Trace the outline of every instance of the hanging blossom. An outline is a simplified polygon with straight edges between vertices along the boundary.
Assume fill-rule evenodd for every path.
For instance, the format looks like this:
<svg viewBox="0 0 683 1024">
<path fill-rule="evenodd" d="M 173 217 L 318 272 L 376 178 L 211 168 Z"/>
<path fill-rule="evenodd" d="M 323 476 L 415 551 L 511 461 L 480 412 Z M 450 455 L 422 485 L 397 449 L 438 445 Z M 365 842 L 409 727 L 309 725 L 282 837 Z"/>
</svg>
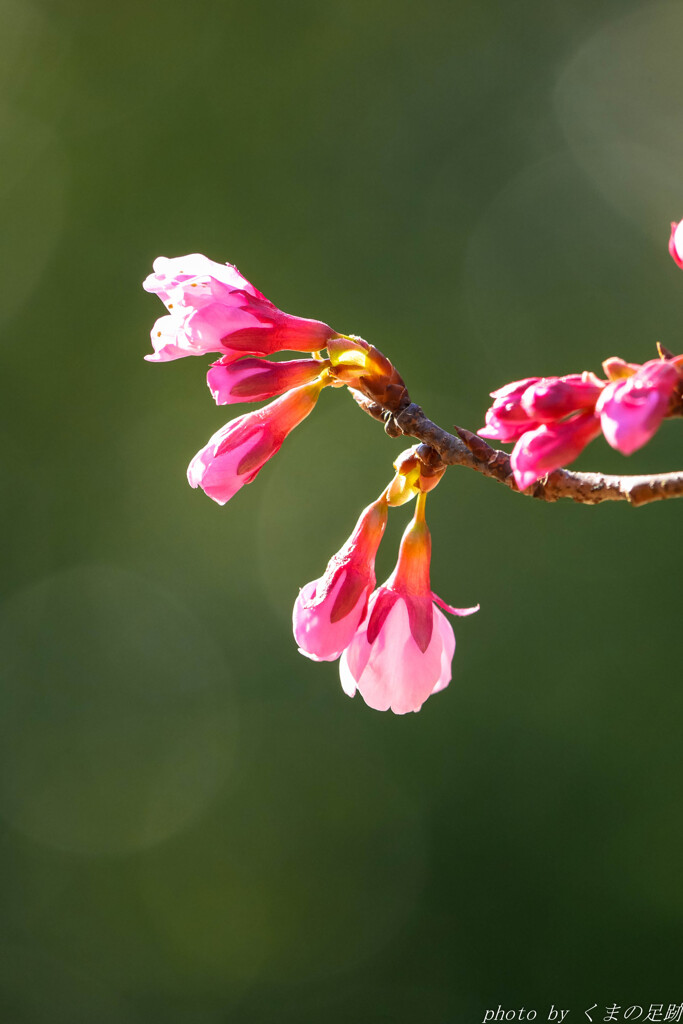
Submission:
<svg viewBox="0 0 683 1024">
<path fill-rule="evenodd" d="M 285 350 L 312 352 L 320 350 L 337 335 L 329 326 L 319 321 L 292 316 L 281 311 L 229 264 L 218 264 L 199 253 L 175 258 L 158 257 L 154 262 L 154 272 L 142 283 L 146 291 L 159 295 L 169 313 L 157 320 L 150 334 L 154 352 L 144 358 L 153 362 L 163 362 L 191 355 L 221 353 L 225 361 L 235 360 L 245 355 L 267 355 Z"/>
<path fill-rule="evenodd" d="M 241 488 L 252 481 L 270 458 L 278 452 L 286 436 L 313 410 L 323 386 L 334 383 L 330 361 L 318 357 L 274 363 L 262 357 L 287 350 L 317 353 L 339 335 L 320 321 L 293 316 L 280 311 L 230 264 L 219 264 L 198 253 L 171 259 L 162 256 L 154 261 L 154 271 L 143 283 L 144 289 L 159 296 L 168 309 L 167 315 L 157 320 L 151 333 L 154 352 L 144 358 L 156 363 L 190 355 L 223 354 L 207 373 L 207 383 L 217 405 L 276 398 L 269 406 L 240 416 L 221 427 L 195 456 L 187 469 L 190 486 L 200 487 L 216 502 L 223 505 Z"/>
<path fill-rule="evenodd" d="M 282 394 L 295 387 L 314 382 L 330 365 L 328 360 L 310 358 L 298 360 L 275 362 L 260 358 L 245 358 L 234 362 L 230 356 L 213 363 L 207 374 L 207 385 L 217 405 L 223 405 L 264 400 Z"/>
<path fill-rule="evenodd" d="M 340 551 L 332 557 L 322 578 L 304 585 L 294 605 L 293 630 L 300 652 L 313 660 L 335 660 L 341 656 L 340 675 L 343 690 L 352 697 L 358 689 L 367 704 L 378 711 L 391 709 L 398 714 L 419 710 L 429 695 L 442 689 L 450 682 L 455 643 L 452 627 L 434 602 L 456 615 L 470 615 L 479 608 L 457 609 L 447 605 L 431 591 L 429 577 L 431 541 L 424 514 L 426 495 L 443 476 L 444 466 L 431 471 L 420 462 L 416 446 L 403 453 L 395 462 L 396 476 L 380 497 L 363 511 L 352 534 Z M 397 565 L 391 577 L 379 588 L 375 589 L 375 557 L 385 529 L 388 508 L 401 505 L 417 496 L 416 514 L 402 541 Z"/>
<path fill-rule="evenodd" d="M 455 637 L 451 625 L 437 605 L 454 615 L 463 616 L 476 612 L 480 606 L 460 609 L 448 605 L 431 590 L 430 579 L 431 538 L 424 516 L 426 492 L 418 494 L 415 516 L 403 535 L 397 564 L 389 579 L 370 596 L 366 615 L 340 660 L 341 686 L 350 697 L 358 690 L 368 706 L 381 711 L 390 709 L 398 715 L 418 711 L 429 696 L 444 689 L 452 679 L 452 661 L 455 649 Z"/>
<path fill-rule="evenodd" d="M 369 598 L 375 586 L 375 557 L 386 526 L 388 507 L 387 495 L 383 494 L 362 512 L 353 532 L 340 551 L 331 558 L 322 577 L 305 585 L 300 592 L 294 606 L 293 617 L 293 629 L 300 653 L 316 661 L 335 661 L 349 644 L 366 614 Z"/>
<path fill-rule="evenodd" d="M 600 418 L 602 432 L 610 445 L 624 454 L 628 455 L 645 445 L 655 434 L 669 410 L 678 388 L 683 378 L 675 360 L 649 360 L 633 371 L 629 365 L 626 376 L 615 379 L 604 388 L 596 404 L 596 413 Z M 683 371 L 683 357 L 679 357 L 679 365 Z"/>
<path fill-rule="evenodd" d="M 514 382 L 491 393 L 495 403 L 487 410 L 485 427 L 478 432 L 481 436 L 515 443 L 510 462 L 518 489 L 524 490 L 552 471 L 569 464 L 601 433 L 614 448 L 628 455 L 648 442 L 673 407 L 680 389 L 683 372 L 683 356 L 671 357 L 662 353 L 662 357 L 642 365 L 628 363 L 614 356 L 603 363 L 606 379 L 601 379 L 589 371 L 560 377 L 530 378 Z"/>
</svg>

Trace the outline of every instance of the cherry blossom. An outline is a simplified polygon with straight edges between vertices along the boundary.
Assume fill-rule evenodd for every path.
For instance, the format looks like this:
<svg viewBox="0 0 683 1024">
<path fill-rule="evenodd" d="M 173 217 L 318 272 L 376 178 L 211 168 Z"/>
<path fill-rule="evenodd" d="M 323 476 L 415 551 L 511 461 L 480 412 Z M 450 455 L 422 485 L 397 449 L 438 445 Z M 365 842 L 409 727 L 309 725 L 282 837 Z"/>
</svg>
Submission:
<svg viewBox="0 0 683 1024">
<path fill-rule="evenodd" d="M 199 253 L 175 258 L 158 257 L 153 263 L 154 271 L 143 283 L 145 290 L 157 294 L 167 307 L 168 314 L 158 319 L 150 333 L 154 352 L 144 357 L 150 362 L 163 362 L 191 355 L 222 353 L 225 359 L 235 360 L 244 355 L 266 355 L 285 350 L 312 352 L 320 350 L 337 335 L 330 327 L 319 321 L 293 316 L 282 312 L 248 281 L 231 264 L 218 264 Z"/>
</svg>

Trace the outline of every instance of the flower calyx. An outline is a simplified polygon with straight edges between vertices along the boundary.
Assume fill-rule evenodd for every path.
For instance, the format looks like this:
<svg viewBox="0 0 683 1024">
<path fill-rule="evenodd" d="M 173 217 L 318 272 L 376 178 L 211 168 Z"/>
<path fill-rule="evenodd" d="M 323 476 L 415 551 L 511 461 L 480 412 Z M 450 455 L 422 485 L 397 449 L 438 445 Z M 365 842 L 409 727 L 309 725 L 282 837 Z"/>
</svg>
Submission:
<svg viewBox="0 0 683 1024">
<path fill-rule="evenodd" d="M 331 365 L 330 374 L 336 386 L 345 385 L 360 392 L 367 398 L 394 414 L 409 404 L 410 400 L 404 381 L 391 362 L 376 348 L 360 338 L 352 336 L 339 336 L 327 342 L 327 349 Z"/>
</svg>

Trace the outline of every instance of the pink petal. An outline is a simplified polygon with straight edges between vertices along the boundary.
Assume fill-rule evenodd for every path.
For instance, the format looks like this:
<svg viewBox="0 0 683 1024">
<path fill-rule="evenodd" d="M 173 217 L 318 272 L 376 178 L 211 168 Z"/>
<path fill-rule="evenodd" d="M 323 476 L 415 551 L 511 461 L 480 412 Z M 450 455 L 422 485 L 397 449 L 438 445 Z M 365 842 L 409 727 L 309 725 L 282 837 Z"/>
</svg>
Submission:
<svg viewBox="0 0 683 1024">
<path fill-rule="evenodd" d="M 651 360 L 641 366 L 635 374 L 624 379 L 614 381 L 605 388 L 596 406 L 604 436 L 610 445 L 624 454 L 629 455 L 646 444 L 656 432 L 668 410 L 670 399 L 679 381 L 677 370 L 671 362 L 660 360 Z"/>
<path fill-rule="evenodd" d="M 319 603 L 315 602 L 317 580 L 309 583 L 301 590 L 294 606 L 293 617 L 293 631 L 300 653 L 314 661 L 329 661 L 336 660 L 352 640 L 364 615 L 370 587 L 363 590 L 350 610 L 344 617 L 335 621 L 331 621 L 331 612 L 347 580 L 347 571 L 341 571 L 334 585 L 327 593 L 323 602 Z"/>
<path fill-rule="evenodd" d="M 433 689 L 432 694 L 441 691 L 448 685 L 452 677 L 452 662 L 456 645 L 456 641 L 453 629 L 450 623 L 439 610 L 435 608 L 435 630 L 439 631 L 442 643 L 442 650 L 440 672 L 439 678 Z"/>
<path fill-rule="evenodd" d="M 671 233 L 669 243 L 669 251 L 674 261 L 679 268 L 683 268 L 683 221 L 679 222 L 672 222 L 671 227 Z"/>
<path fill-rule="evenodd" d="M 518 488 L 522 491 L 553 470 L 572 462 L 580 453 L 600 432 L 600 420 L 591 412 L 577 414 L 571 419 L 551 424 L 543 424 L 535 429 L 524 434 L 517 443 L 510 457 L 510 461 Z"/>
<path fill-rule="evenodd" d="M 375 642 L 369 646 L 364 626 L 359 630 L 343 657 L 343 680 L 349 689 L 351 678 L 368 705 L 377 710 L 393 710 L 397 715 L 418 710 L 442 677 L 442 651 L 444 642 L 441 630 L 434 631 L 429 646 L 425 652 L 421 652 L 411 635 L 407 609 L 404 601 L 398 600 L 392 607 Z"/>
<path fill-rule="evenodd" d="M 367 639 L 367 616 L 347 647 L 342 654 L 340 661 L 340 678 L 344 691 L 352 697 L 357 687 L 357 680 L 361 678 L 372 652 L 372 646 Z M 351 681 L 353 681 L 353 690 L 351 690 Z"/>
<path fill-rule="evenodd" d="M 207 383 L 216 404 L 221 405 L 268 399 L 282 394 L 294 387 L 313 381 L 320 373 L 323 362 L 318 360 L 306 359 L 275 363 L 266 359 L 250 358 L 235 360 L 233 354 L 212 365 L 207 374 Z"/>
</svg>

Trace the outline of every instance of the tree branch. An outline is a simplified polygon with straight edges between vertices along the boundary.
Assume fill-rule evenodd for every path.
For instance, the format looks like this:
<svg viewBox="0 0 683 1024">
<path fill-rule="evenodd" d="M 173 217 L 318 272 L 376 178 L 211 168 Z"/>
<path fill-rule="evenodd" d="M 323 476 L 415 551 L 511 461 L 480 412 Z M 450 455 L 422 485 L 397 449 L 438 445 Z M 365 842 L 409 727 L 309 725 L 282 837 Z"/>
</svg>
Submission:
<svg viewBox="0 0 683 1024">
<path fill-rule="evenodd" d="M 456 434 L 450 434 L 427 418 L 420 406 L 411 402 L 393 412 L 354 389 L 349 389 L 354 399 L 364 411 L 384 424 L 385 431 L 392 437 L 409 436 L 421 442 L 418 454 L 428 467 L 435 468 L 440 464 L 465 466 L 499 482 L 518 492 L 507 453 L 493 448 L 483 439 L 463 428 L 454 427 Z M 683 471 L 652 475 L 622 476 L 576 472 L 560 469 L 554 471 L 522 493 L 526 496 L 552 502 L 564 497 L 580 503 L 596 504 L 606 501 L 627 501 L 634 507 L 673 497 L 683 497 Z"/>
</svg>

